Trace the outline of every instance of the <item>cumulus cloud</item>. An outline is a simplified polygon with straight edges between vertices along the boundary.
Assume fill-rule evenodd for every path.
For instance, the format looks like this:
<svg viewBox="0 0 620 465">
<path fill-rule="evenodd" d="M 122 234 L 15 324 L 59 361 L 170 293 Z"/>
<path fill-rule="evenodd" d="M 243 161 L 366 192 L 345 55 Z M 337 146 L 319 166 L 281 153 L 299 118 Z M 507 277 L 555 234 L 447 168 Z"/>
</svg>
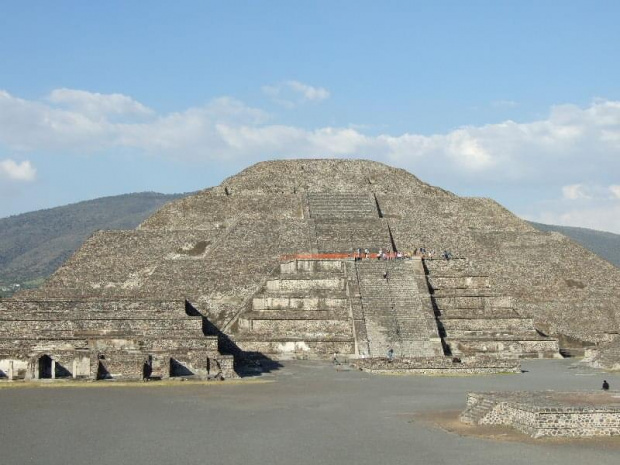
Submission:
<svg viewBox="0 0 620 465">
<path fill-rule="evenodd" d="M 11 159 L 6 159 L 4 160 L 0 160 L 0 177 L 14 181 L 21 181 L 25 182 L 34 181 L 36 177 L 36 170 L 30 161 L 23 161 L 19 163 Z"/>
<path fill-rule="evenodd" d="M 282 105 L 288 107 L 293 107 L 299 104 L 309 102 L 319 102 L 330 97 L 330 92 L 326 89 L 322 87 L 316 87 L 294 80 L 289 80 L 277 84 L 262 87 L 263 92 L 273 98 L 273 100 Z"/>
<path fill-rule="evenodd" d="M 575 184 L 562 187 L 562 193 L 564 198 L 570 200 L 582 199 L 591 198 L 586 192 L 585 187 L 581 184 Z"/>
<path fill-rule="evenodd" d="M 598 100 L 586 108 L 569 105 L 553 107 L 547 119 L 527 123 L 505 122 L 480 126 L 467 126 L 442 134 L 427 135 L 407 133 L 399 135 L 382 134 L 370 136 L 354 128 L 322 127 L 310 130 L 287 125 L 270 124 L 269 114 L 230 98 L 219 98 L 205 105 L 174 113 L 156 115 L 144 105 L 120 94 L 106 95 L 60 89 L 41 102 L 24 100 L 0 91 L 0 141 L 13 150 L 75 150 L 92 152 L 109 147 L 132 147 L 175 157 L 209 153 L 214 158 L 257 158 L 281 154 L 289 156 L 362 156 L 389 161 L 406 166 L 421 161 L 444 165 L 446 171 L 457 170 L 461 173 L 480 173 L 500 179 L 549 178 L 568 172 L 585 175 L 589 172 L 618 172 L 620 161 L 620 102 Z M 135 119 L 119 122 L 109 118 L 111 114 L 136 115 Z M 584 164 L 583 154 L 588 154 L 589 162 Z M 139 117 L 146 114 L 152 115 L 146 120 Z"/>
<path fill-rule="evenodd" d="M 609 185 L 586 183 L 580 183 L 563 186 L 561 190 L 562 194 L 561 198 L 546 200 L 530 206 L 529 212 L 521 216 L 527 219 L 538 222 L 568 226 L 575 226 L 614 232 L 620 234 L 620 185 Z"/>
<path fill-rule="evenodd" d="M 159 114 L 131 97 L 120 94 L 102 94 L 70 89 L 59 89 L 39 100 L 23 99 L 0 90 L 0 148 L 21 155 L 36 151 L 39 155 L 59 153 L 105 153 L 110 150 L 131 149 L 174 159 L 245 163 L 280 157 L 359 157 L 382 161 L 407 169 L 422 178 L 446 186 L 465 185 L 482 193 L 485 185 L 511 186 L 522 190 L 524 185 L 544 186 L 559 203 L 547 211 L 547 219 L 558 223 L 594 227 L 596 215 L 606 218 L 617 217 L 620 184 L 615 176 L 620 172 L 620 102 L 597 99 L 587 106 L 561 105 L 552 107 L 545 118 L 528 122 L 507 121 L 479 126 L 464 126 L 444 133 L 430 134 L 368 134 L 363 126 L 303 128 L 278 122 L 264 111 L 229 97 L 218 98 L 206 104 L 171 113 Z M 266 89 L 275 98 L 290 98 L 293 103 L 322 101 L 330 96 L 328 90 L 293 81 Z M 35 169 L 27 162 L 8 164 L 2 164 L 2 176 L 13 179 L 34 179 Z M 620 232 L 620 228 L 611 223 L 605 229 Z"/>
<path fill-rule="evenodd" d="M 564 186 L 562 188 L 562 195 L 563 199 L 568 200 L 578 201 L 591 199 L 592 200 L 607 200 L 612 199 L 620 200 L 620 185 L 610 185 L 578 183 Z"/>
<path fill-rule="evenodd" d="M 53 90 L 47 98 L 49 102 L 65 107 L 84 115 L 94 118 L 101 118 L 112 115 L 151 115 L 155 112 L 144 105 L 125 95 L 116 93 L 112 94 L 105 94 L 88 92 L 86 91 L 62 88 Z"/>
<path fill-rule="evenodd" d="M 520 123 L 508 121 L 480 126 L 465 126 L 445 133 L 425 135 L 413 133 L 367 135 L 362 128 L 328 126 L 309 129 L 277 123 L 265 112 L 228 97 L 216 99 L 204 105 L 169 114 L 157 114 L 141 103 L 121 94 L 99 94 L 60 88 L 41 100 L 24 100 L 0 90 L 0 144 L 15 152 L 44 151 L 95 152 L 119 148 L 131 148 L 176 159 L 233 160 L 247 162 L 282 156 L 291 157 L 337 156 L 370 158 L 406 168 L 423 177 L 440 172 L 442 177 L 477 182 L 512 183 L 545 183 L 563 190 L 565 197 L 575 199 L 593 195 L 587 188 L 574 183 L 566 183 L 567 179 L 597 179 L 602 173 L 620 173 L 620 102 L 596 100 L 585 108 L 573 105 L 561 105 L 551 108 L 549 117 L 536 121 Z M 289 80 L 285 85 L 305 100 L 320 100 L 330 95 L 326 90 Z M 608 197 L 617 191 L 606 188 Z M 114 118 L 123 115 L 122 121 Z"/>
</svg>

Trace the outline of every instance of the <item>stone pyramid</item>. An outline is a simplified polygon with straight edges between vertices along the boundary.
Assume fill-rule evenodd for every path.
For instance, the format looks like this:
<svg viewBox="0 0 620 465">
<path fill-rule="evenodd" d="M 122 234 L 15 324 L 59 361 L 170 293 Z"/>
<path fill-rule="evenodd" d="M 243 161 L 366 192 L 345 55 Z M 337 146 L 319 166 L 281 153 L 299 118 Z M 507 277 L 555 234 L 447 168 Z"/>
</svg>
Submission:
<svg viewBox="0 0 620 465">
<path fill-rule="evenodd" d="M 613 339 L 620 327 L 620 270 L 560 234 L 539 232 L 491 199 L 463 198 L 424 183 L 408 172 L 372 161 L 311 159 L 261 162 L 213 187 L 165 206 L 133 231 L 97 231 L 40 289 L 0 302 L 4 339 L 0 348 L 0 369 L 7 371 L 7 362 L 34 367 L 43 354 L 54 360 L 53 349 L 81 350 L 91 358 L 89 377 L 104 363 L 108 346 L 149 362 L 161 358 L 163 376 L 170 376 L 170 366 L 205 376 L 215 366 L 228 368 L 231 362 L 219 352 L 242 356 L 253 354 L 274 357 L 383 357 L 390 348 L 398 357 L 492 356 L 505 358 L 556 356 Z M 376 259 L 379 252 L 406 254 L 409 259 Z M 211 353 L 198 356 L 202 336 Z M 152 344 L 154 337 L 169 340 L 162 348 Z M 49 315 L 58 323 L 31 323 Z M 190 331 L 193 342 L 182 345 L 184 331 Z M 26 308 L 32 310 L 32 317 L 19 319 Z M 441 257 L 443 251 L 450 251 L 451 261 Z M 355 260 L 358 249 L 365 258 Z"/>
</svg>

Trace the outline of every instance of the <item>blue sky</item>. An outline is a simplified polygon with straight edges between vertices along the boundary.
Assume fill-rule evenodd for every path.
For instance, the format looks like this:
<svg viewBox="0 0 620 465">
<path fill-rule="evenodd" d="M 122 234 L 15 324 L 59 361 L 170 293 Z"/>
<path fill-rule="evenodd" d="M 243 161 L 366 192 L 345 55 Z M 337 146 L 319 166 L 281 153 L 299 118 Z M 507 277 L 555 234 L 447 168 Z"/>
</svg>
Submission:
<svg viewBox="0 0 620 465">
<path fill-rule="evenodd" d="M 303 157 L 356 157 L 373 159 L 409 170 L 423 180 L 463 195 L 492 197 L 522 217 L 550 223 L 589 227 L 620 233 L 620 30 L 620 1 L 502 1 L 374 2 L 354 1 L 140 2 L 0 1 L 0 217 L 101 196 L 140 191 L 187 192 L 211 186 L 248 165 L 264 159 Z"/>
</svg>

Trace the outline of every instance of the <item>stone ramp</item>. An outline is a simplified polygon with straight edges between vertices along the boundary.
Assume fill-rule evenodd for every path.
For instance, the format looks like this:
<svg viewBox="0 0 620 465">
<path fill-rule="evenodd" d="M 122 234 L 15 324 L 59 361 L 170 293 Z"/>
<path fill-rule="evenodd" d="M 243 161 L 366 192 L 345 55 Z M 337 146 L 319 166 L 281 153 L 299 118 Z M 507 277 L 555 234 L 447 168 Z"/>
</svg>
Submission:
<svg viewBox="0 0 620 465">
<path fill-rule="evenodd" d="M 424 275 L 419 260 L 363 260 L 355 263 L 365 330 L 370 357 L 378 357 L 385 356 L 389 348 L 393 349 L 396 357 L 441 356 L 443 352 L 434 317 L 428 292 L 424 287 L 424 281 L 417 278 Z"/>
</svg>

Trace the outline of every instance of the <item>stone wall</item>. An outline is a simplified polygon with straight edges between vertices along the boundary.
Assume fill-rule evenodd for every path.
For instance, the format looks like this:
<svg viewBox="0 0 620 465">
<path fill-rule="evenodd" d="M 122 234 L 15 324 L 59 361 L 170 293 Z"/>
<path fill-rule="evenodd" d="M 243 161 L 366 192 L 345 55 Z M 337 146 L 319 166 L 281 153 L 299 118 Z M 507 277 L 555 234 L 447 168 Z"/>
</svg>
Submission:
<svg viewBox="0 0 620 465">
<path fill-rule="evenodd" d="M 385 358 L 357 359 L 351 364 L 361 370 L 372 373 L 383 374 L 412 374 L 435 375 L 465 375 L 511 373 L 521 373 L 520 362 L 513 360 L 501 360 L 497 358 L 483 357 L 470 357 L 461 359 L 457 361 L 446 357 L 416 357 L 390 360 Z"/>
</svg>

